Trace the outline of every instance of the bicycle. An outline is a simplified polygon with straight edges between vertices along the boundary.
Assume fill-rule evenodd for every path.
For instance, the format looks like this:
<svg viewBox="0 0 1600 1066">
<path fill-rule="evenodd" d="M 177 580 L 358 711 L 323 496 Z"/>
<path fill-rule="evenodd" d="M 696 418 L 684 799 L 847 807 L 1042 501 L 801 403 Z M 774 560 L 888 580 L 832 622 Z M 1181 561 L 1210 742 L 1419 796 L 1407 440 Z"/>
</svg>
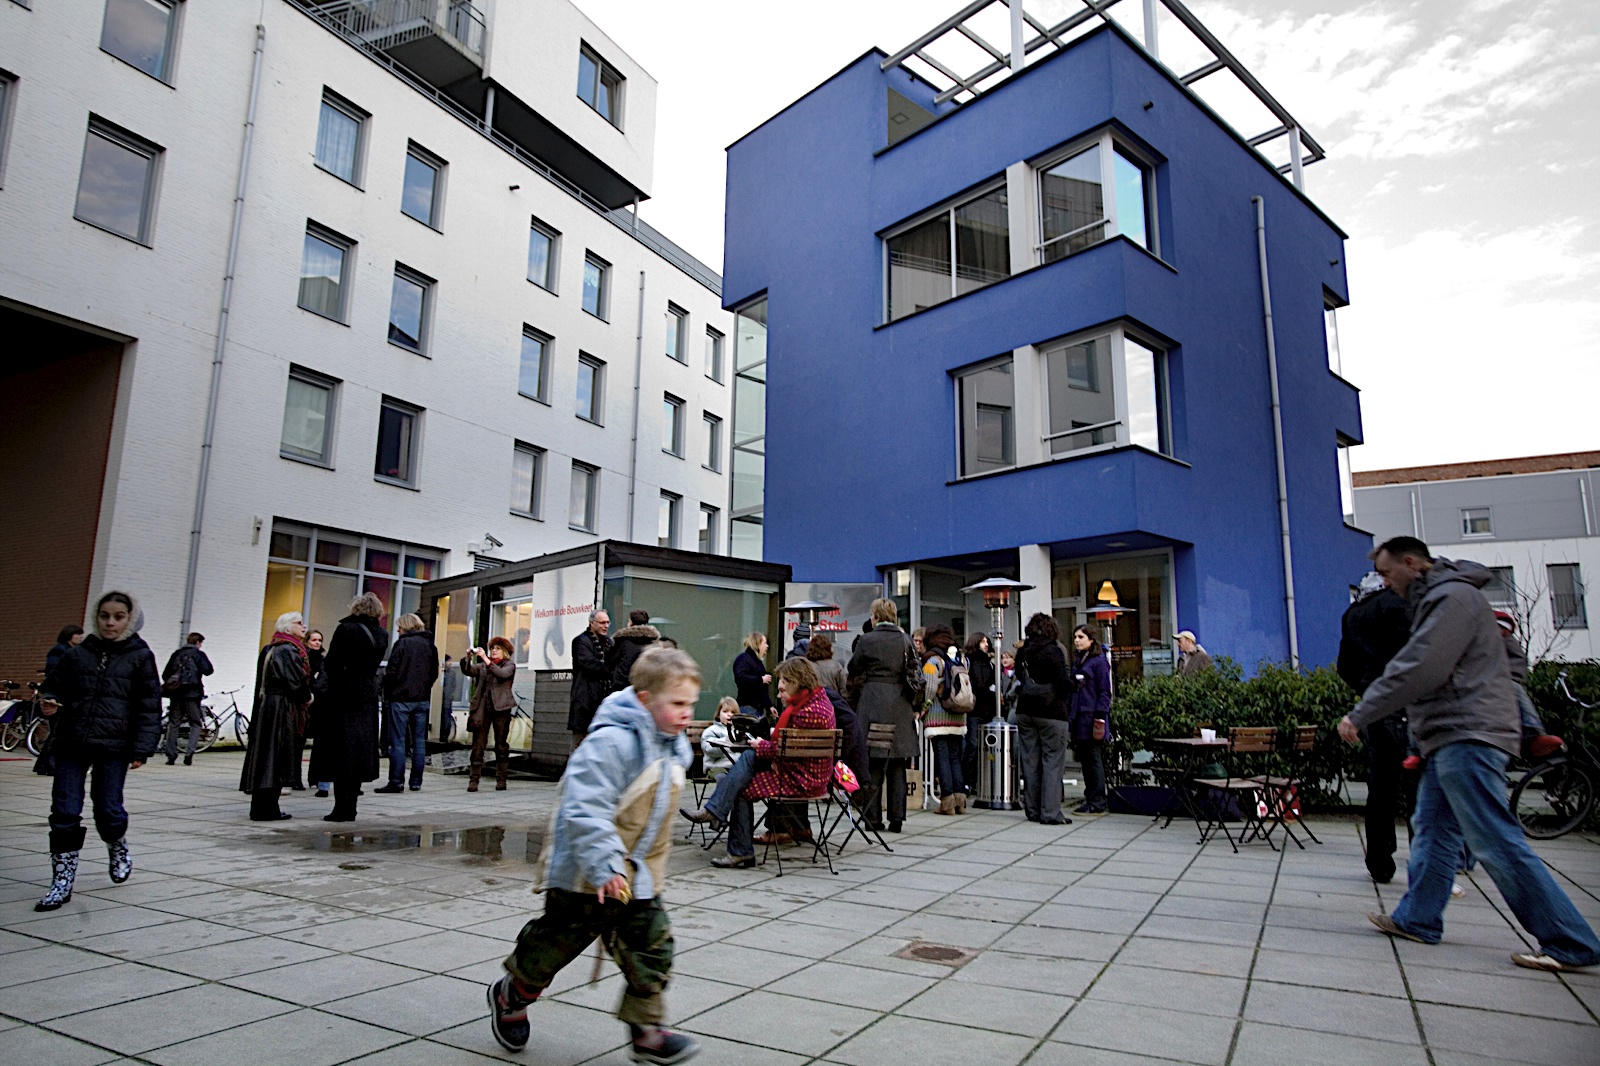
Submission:
<svg viewBox="0 0 1600 1066">
<path fill-rule="evenodd" d="M 250 718 L 238 704 L 236 695 L 245 686 L 240 686 L 230 690 L 222 690 L 220 694 L 229 697 L 228 706 L 221 712 L 213 712 L 210 702 L 203 704 L 203 709 L 217 719 L 219 735 L 221 730 L 221 724 L 231 717 L 233 730 L 236 741 L 243 747 L 247 747 L 250 724 Z"/>
<path fill-rule="evenodd" d="M 0 680 L 0 686 L 4 691 L 4 697 L 0 699 L 0 750 L 13 751 L 27 736 L 35 720 L 39 718 L 38 705 L 39 682 L 27 683 L 33 695 L 28 699 L 13 699 L 11 694 L 24 686 L 9 680 Z"/>
<path fill-rule="evenodd" d="M 1544 759 L 1530 767 L 1513 788 L 1510 804 L 1527 836 L 1538 839 L 1555 839 L 1582 825 L 1594 809 L 1600 784 L 1600 760 L 1585 738 L 1585 715 L 1598 704 L 1584 702 L 1573 695 L 1567 683 L 1567 671 L 1560 671 L 1557 682 L 1564 696 L 1579 709 L 1564 752 Z"/>
</svg>

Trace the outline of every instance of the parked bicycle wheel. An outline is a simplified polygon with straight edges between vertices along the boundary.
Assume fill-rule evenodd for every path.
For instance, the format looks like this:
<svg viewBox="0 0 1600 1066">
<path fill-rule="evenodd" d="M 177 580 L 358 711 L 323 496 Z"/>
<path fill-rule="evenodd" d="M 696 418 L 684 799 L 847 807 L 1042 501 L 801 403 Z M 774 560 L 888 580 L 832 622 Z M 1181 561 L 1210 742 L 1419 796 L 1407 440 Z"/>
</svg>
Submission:
<svg viewBox="0 0 1600 1066">
<path fill-rule="evenodd" d="M 1528 836 L 1538 839 L 1553 839 L 1573 830 L 1585 821 L 1596 804 L 1596 783 L 1589 769 L 1581 763 L 1559 756 L 1534 765 L 1516 785 L 1510 798 L 1511 806 Z"/>
<path fill-rule="evenodd" d="M 221 724 L 216 714 L 208 712 L 202 715 L 201 723 L 199 727 L 201 731 L 195 745 L 196 753 L 204 752 L 213 746 L 221 732 Z M 194 728 L 193 724 L 188 728 Z"/>
<path fill-rule="evenodd" d="M 27 731 L 26 725 L 20 720 L 8 721 L 0 725 L 0 749 L 8 752 L 14 750 L 22 741 Z"/>
<path fill-rule="evenodd" d="M 43 717 L 34 722 L 27 734 L 26 743 L 28 751 L 36 757 L 41 754 L 50 730 L 50 722 Z"/>
<path fill-rule="evenodd" d="M 234 715 L 233 724 L 234 733 L 237 741 L 241 746 L 247 747 L 250 727 L 250 719 L 242 711 L 236 711 Z"/>
</svg>

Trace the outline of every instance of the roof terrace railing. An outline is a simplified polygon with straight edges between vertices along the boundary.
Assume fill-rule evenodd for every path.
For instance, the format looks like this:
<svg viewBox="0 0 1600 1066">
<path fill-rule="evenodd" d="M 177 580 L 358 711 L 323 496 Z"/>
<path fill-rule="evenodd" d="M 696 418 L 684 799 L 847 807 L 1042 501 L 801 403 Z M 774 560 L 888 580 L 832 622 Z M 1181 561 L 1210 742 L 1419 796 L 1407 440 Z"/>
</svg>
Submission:
<svg viewBox="0 0 1600 1066">
<path fill-rule="evenodd" d="M 1112 23 L 1108 11 L 1120 0 L 1081 0 L 1084 8 L 1049 26 L 1026 11 L 1025 0 L 974 0 L 880 64 L 885 71 L 900 65 L 940 89 L 935 98 L 936 106 L 954 101 L 960 107 L 1024 68 L 1028 55 L 1042 49 L 1062 50 L 1081 27 L 1095 20 Z M 1325 151 L 1290 113 L 1180 0 L 1143 0 L 1144 50 L 1159 63 L 1158 7 L 1164 8 L 1211 55 L 1210 59 L 1186 73 L 1173 72 L 1176 80 L 1202 103 L 1206 102 L 1192 86 L 1226 69 L 1278 122 L 1277 126 L 1253 136 L 1240 135 L 1254 150 L 1286 138 L 1289 160 L 1281 165 L 1269 160 L 1279 173 L 1289 175 L 1297 189 L 1303 189 L 1302 167 L 1325 158 Z M 931 51 L 953 35 L 976 47 L 987 61 L 967 75 L 959 73 L 954 62 Z M 1010 48 L 1004 50 L 984 37 L 974 22 L 998 4 L 1007 9 L 1010 26 Z"/>
</svg>

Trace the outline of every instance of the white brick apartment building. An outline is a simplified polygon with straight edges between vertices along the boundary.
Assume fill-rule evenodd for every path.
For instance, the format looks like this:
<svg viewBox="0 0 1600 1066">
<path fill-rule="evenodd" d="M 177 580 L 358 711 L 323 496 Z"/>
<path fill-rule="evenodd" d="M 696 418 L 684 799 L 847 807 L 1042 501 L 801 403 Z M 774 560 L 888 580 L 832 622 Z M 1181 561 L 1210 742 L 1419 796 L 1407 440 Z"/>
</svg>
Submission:
<svg viewBox="0 0 1600 1066">
<path fill-rule="evenodd" d="M 416 581 L 472 568 L 477 554 L 513 560 L 611 537 L 727 553 L 728 443 L 733 317 L 720 309 L 720 279 L 622 210 L 650 193 L 656 83 L 567 0 L 370 0 L 364 1 L 0 0 L 0 367 L 10 426 L 0 446 L 7 521 L 0 530 L 0 677 L 33 678 L 53 635 L 105 587 L 125 587 L 144 598 L 147 638 L 163 657 L 187 627 L 203 632 L 218 671 L 213 690 L 248 682 L 263 629 L 280 610 L 305 608 L 312 626 L 330 627 L 356 590 L 377 590 L 396 615 L 413 606 Z M 214 428 L 196 551 L 190 556 L 209 410 Z M 236 257 L 220 346 L 231 247 Z"/>
</svg>

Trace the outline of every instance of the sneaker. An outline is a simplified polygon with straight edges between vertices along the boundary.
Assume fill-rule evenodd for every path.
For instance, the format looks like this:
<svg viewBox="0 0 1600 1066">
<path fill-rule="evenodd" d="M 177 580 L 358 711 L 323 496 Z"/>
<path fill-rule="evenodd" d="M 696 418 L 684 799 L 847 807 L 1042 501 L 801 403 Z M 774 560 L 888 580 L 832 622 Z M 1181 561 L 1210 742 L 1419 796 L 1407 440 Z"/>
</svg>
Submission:
<svg viewBox="0 0 1600 1066">
<path fill-rule="evenodd" d="M 1544 954 L 1526 953 L 1516 953 L 1511 956 L 1514 963 L 1521 967 L 1551 972 L 1568 972 L 1579 971 L 1586 968 L 1568 964 Z"/>
<path fill-rule="evenodd" d="M 630 1026 L 633 1036 L 631 1055 L 633 1061 L 657 1064 L 663 1066 L 684 1062 L 698 1054 L 701 1049 L 700 1045 L 691 1037 L 657 1027 Z"/>
<path fill-rule="evenodd" d="M 1420 943 L 1428 943 L 1421 938 L 1403 929 L 1396 924 L 1389 915 L 1376 912 L 1369 912 L 1367 916 L 1370 922 L 1382 932 L 1389 936 L 1401 938 Z"/>
<path fill-rule="evenodd" d="M 399 794 L 405 791 L 404 786 L 392 783 L 375 789 L 375 793 L 380 794 Z"/>
<path fill-rule="evenodd" d="M 491 1027 L 495 1038 L 500 1045 L 509 1051 L 520 1051 L 527 1045 L 531 1032 L 531 1027 L 527 1017 L 527 1007 L 531 1001 L 519 993 L 510 974 L 506 974 L 487 987 L 487 1000 L 491 1015 Z"/>
<path fill-rule="evenodd" d="M 1453 884 L 1450 893 L 1452 898 L 1462 898 L 1466 893 L 1465 888 L 1458 882 Z"/>
<path fill-rule="evenodd" d="M 319 788 L 315 791 L 314 796 L 318 798 L 327 798 L 330 794 L 328 790 Z"/>
<path fill-rule="evenodd" d="M 1561 737 L 1547 734 L 1527 739 L 1523 746 L 1526 757 L 1532 760 L 1541 760 L 1559 753 L 1567 747 Z"/>
</svg>

